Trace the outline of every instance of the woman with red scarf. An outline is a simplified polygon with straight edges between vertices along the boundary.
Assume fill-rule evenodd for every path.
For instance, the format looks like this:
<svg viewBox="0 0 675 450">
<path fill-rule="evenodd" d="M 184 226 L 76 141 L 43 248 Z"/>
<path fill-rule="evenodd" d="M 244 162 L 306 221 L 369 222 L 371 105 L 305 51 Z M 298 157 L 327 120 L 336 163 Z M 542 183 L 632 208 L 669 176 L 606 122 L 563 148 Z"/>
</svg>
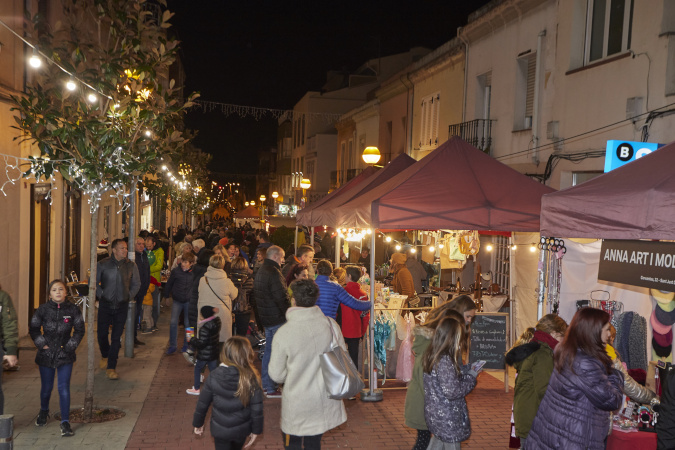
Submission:
<svg viewBox="0 0 675 450">
<path fill-rule="evenodd" d="M 521 448 L 523 447 L 542 399 L 546 391 L 554 366 L 553 352 L 557 344 L 563 338 L 568 325 L 563 319 L 554 314 L 548 314 L 540 319 L 534 328 L 527 329 L 506 356 L 506 362 L 517 370 L 517 376 L 515 386 L 513 412 L 516 436 L 520 438 Z"/>
</svg>

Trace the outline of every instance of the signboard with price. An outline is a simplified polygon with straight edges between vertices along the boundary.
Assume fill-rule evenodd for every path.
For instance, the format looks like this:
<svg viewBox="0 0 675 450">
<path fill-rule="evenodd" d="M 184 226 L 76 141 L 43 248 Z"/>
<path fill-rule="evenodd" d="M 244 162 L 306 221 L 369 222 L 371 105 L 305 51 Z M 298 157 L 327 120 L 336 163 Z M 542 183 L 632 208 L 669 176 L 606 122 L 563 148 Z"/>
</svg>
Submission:
<svg viewBox="0 0 675 450">
<path fill-rule="evenodd" d="M 608 172 L 627 163 L 635 160 L 660 148 L 663 144 L 654 143 L 614 140 L 608 140 L 606 148 L 606 155 L 604 173 Z"/>
</svg>

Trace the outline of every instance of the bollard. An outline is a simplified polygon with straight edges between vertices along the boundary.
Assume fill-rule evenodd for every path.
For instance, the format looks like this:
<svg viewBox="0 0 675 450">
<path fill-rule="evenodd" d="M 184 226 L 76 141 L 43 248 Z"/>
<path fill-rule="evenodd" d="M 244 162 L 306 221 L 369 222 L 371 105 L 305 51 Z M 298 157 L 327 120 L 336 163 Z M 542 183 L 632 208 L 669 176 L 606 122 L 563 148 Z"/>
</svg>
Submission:
<svg viewBox="0 0 675 450">
<path fill-rule="evenodd" d="M 9 450 L 13 449 L 13 415 L 0 415 L 0 450 Z"/>
</svg>

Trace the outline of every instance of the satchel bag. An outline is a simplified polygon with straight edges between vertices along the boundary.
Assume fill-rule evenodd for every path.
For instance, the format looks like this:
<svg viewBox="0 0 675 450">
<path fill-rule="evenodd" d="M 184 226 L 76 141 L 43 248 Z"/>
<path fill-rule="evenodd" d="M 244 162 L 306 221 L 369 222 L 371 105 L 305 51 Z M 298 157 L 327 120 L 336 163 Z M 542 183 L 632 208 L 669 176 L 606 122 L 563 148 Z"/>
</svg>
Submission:
<svg viewBox="0 0 675 450">
<path fill-rule="evenodd" d="M 359 373 L 348 353 L 340 346 L 331 321 L 327 318 L 332 333 L 331 348 L 320 356 L 320 365 L 323 378 L 328 394 L 328 398 L 339 400 L 352 398 L 363 389 L 365 385 L 361 378 Z"/>
<path fill-rule="evenodd" d="M 230 308 L 222 298 L 215 292 L 211 286 L 207 277 L 205 276 L 204 276 L 206 284 L 208 285 L 214 295 L 220 300 L 227 309 L 227 310 L 231 310 Z"/>
</svg>

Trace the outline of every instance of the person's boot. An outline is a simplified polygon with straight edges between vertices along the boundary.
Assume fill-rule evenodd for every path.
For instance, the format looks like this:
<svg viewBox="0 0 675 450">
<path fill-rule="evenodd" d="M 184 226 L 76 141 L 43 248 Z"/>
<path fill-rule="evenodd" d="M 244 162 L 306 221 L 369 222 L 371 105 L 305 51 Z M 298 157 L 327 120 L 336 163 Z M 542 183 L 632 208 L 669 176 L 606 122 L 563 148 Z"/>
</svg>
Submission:
<svg viewBox="0 0 675 450">
<path fill-rule="evenodd" d="M 40 410 L 36 419 L 35 425 L 38 426 L 42 426 L 46 425 L 48 417 L 49 417 L 49 411 L 40 409 Z"/>
<path fill-rule="evenodd" d="M 69 422 L 65 421 L 61 423 L 60 427 L 62 436 L 65 437 L 73 436 L 75 434 L 74 433 Z"/>
<path fill-rule="evenodd" d="M 108 364 L 108 359 L 106 358 L 101 358 L 99 365 L 100 369 L 106 369 Z"/>
<path fill-rule="evenodd" d="M 119 378 L 118 374 L 117 374 L 115 369 L 107 369 L 106 374 L 108 379 L 113 380 L 118 380 Z"/>
</svg>

